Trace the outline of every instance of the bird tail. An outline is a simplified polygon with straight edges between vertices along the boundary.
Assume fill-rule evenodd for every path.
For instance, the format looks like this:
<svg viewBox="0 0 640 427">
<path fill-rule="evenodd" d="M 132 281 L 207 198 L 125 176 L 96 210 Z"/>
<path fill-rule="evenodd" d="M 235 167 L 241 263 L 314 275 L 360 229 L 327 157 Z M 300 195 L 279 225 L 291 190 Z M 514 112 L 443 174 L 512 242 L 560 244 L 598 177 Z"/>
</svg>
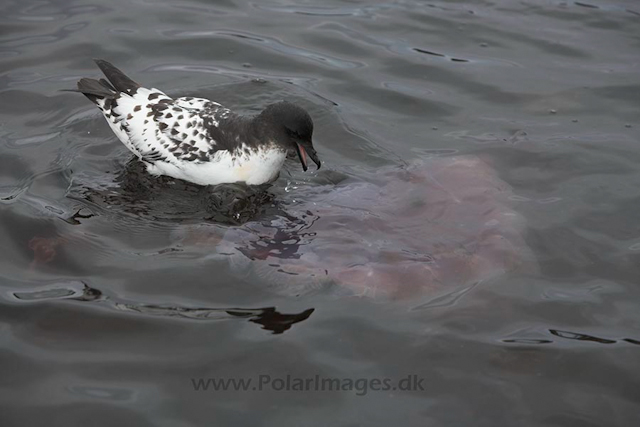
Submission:
<svg viewBox="0 0 640 427">
<path fill-rule="evenodd" d="M 114 99 L 117 94 L 116 90 L 104 79 L 97 80 L 88 78 L 82 78 L 77 84 L 78 90 L 71 90 L 71 91 L 83 93 L 88 99 L 97 104 L 99 99 Z"/>
<path fill-rule="evenodd" d="M 97 58 L 95 62 L 108 79 L 108 81 L 102 78 L 98 80 L 87 78 L 82 78 L 77 84 L 77 90 L 66 90 L 70 91 L 83 93 L 88 99 L 97 104 L 100 99 L 114 99 L 121 92 L 131 95 L 135 94 L 140 85 L 128 77 L 121 71 L 108 62 Z"/>
</svg>

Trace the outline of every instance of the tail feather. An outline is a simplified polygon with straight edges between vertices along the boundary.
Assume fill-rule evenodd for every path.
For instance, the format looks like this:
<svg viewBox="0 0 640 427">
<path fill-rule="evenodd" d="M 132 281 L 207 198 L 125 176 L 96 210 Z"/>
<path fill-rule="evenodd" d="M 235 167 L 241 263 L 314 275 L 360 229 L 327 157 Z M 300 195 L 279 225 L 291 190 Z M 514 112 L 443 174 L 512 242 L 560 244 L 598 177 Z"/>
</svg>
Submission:
<svg viewBox="0 0 640 427">
<path fill-rule="evenodd" d="M 103 79 L 98 80 L 87 78 L 82 78 L 77 84 L 78 89 L 77 91 L 82 93 L 93 102 L 97 104 L 97 100 L 105 98 L 112 99 L 115 97 L 116 93 L 115 89 L 107 82 Z"/>
<path fill-rule="evenodd" d="M 113 88 L 118 91 L 133 95 L 141 86 L 137 83 L 125 75 L 124 73 L 108 62 L 100 59 L 94 59 L 95 62 L 110 82 Z"/>
<path fill-rule="evenodd" d="M 106 80 L 102 78 L 98 80 L 102 85 L 115 92 L 116 92 L 116 89 Z"/>
</svg>

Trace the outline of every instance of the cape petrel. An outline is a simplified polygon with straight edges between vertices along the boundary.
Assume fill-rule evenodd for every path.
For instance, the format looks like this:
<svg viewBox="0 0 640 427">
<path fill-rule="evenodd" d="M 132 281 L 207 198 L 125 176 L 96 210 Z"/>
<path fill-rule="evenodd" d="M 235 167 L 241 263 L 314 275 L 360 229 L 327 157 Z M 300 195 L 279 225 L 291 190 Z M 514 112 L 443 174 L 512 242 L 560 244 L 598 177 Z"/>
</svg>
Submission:
<svg viewBox="0 0 640 427">
<path fill-rule="evenodd" d="M 313 123 L 311 117 L 303 108 L 285 101 L 269 105 L 259 114 L 254 116 L 238 115 L 220 104 L 203 98 L 183 97 L 174 99 L 157 89 L 143 88 L 106 60 L 94 60 L 108 80 L 83 78 L 77 84 L 78 90 L 98 106 L 118 139 L 145 164 L 148 172 L 154 175 L 165 175 L 201 185 L 242 182 L 252 186 L 275 181 L 289 151 L 296 151 L 305 172 L 308 157 L 320 168 L 321 163 L 312 143 Z"/>
</svg>

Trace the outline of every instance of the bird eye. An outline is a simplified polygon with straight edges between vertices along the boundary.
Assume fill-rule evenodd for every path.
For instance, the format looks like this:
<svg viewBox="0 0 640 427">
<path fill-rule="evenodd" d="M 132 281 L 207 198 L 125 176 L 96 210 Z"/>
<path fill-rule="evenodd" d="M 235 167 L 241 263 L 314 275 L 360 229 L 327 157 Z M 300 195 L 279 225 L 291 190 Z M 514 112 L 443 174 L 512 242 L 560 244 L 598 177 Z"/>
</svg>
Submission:
<svg viewBox="0 0 640 427">
<path fill-rule="evenodd" d="M 287 131 L 291 137 L 295 137 L 299 138 L 300 136 L 298 132 L 293 130 L 289 128 L 287 128 L 286 127 Z"/>
</svg>

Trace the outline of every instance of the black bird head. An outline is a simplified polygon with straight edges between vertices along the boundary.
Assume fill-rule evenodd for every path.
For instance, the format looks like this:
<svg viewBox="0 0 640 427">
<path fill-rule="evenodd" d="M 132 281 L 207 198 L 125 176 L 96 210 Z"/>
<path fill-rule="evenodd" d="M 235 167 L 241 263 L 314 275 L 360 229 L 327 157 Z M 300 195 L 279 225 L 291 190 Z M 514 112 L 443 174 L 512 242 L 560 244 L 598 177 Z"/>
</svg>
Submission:
<svg viewBox="0 0 640 427">
<path fill-rule="evenodd" d="M 289 150 L 294 149 L 297 153 L 304 171 L 308 170 L 307 161 L 309 157 L 320 169 L 321 163 L 312 144 L 313 122 L 309 114 L 303 108 L 288 102 L 285 101 L 267 106 L 257 118 L 261 121 L 263 126 L 267 126 L 276 143 Z"/>
</svg>

